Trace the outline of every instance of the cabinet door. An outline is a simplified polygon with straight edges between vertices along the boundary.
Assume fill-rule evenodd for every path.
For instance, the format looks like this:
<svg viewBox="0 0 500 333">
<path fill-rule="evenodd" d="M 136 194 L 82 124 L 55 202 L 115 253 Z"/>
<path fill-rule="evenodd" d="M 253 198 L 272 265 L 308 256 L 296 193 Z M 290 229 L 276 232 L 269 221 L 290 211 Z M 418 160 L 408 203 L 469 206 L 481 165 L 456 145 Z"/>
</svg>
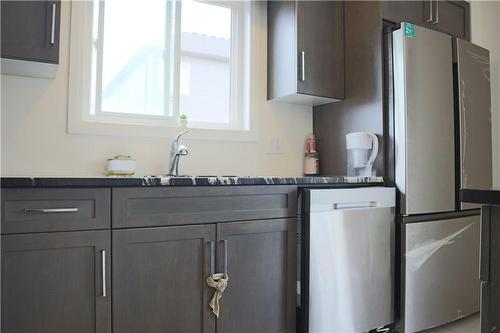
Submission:
<svg viewBox="0 0 500 333">
<path fill-rule="evenodd" d="M 298 62 L 298 79 L 297 88 L 299 93 L 328 98 L 344 99 L 344 17 L 342 1 L 297 1 L 296 7 Z"/>
<path fill-rule="evenodd" d="M 295 219 L 275 219 L 221 224 L 217 224 L 218 244 L 218 265 L 219 271 L 227 271 L 229 279 L 228 286 L 221 299 L 221 313 L 217 323 L 217 333 L 246 332 L 250 333 L 259 332 L 265 333 L 276 332 L 295 332 L 296 291 L 296 257 L 295 253 L 296 225 Z"/>
<path fill-rule="evenodd" d="M 434 23 L 432 26 L 433 29 L 446 33 L 448 33 L 456 37 L 468 40 L 470 40 L 470 5 L 465 1 L 433 1 L 432 5 L 434 6 Z"/>
<path fill-rule="evenodd" d="M 54 63 L 58 63 L 59 55 L 60 1 L 1 1 L 1 57 L 42 62 Z"/>
<path fill-rule="evenodd" d="M 213 333 L 215 329 L 215 319 L 208 304 L 211 291 L 205 280 L 210 273 L 211 250 L 210 241 L 215 241 L 215 225 L 198 226 L 191 226 L 135 229 L 113 231 L 113 308 L 113 331 L 123 333 L 135 333 L 139 332 L 158 333 L 172 332 L 181 333 Z"/>
<path fill-rule="evenodd" d="M 110 231 L 84 231 L 80 232 L 70 232 L 15 235 L 2 235 L 2 332 L 7 333 L 21 332 L 54 333 L 103 333 L 111 331 L 110 271 Z"/>
<path fill-rule="evenodd" d="M 381 1 L 381 11 L 383 19 L 390 21 L 394 23 L 398 24 L 402 22 L 408 22 L 424 27 L 426 26 L 429 27 L 431 23 L 426 22 L 429 18 L 429 12 L 424 10 L 426 9 L 425 1 Z"/>
</svg>

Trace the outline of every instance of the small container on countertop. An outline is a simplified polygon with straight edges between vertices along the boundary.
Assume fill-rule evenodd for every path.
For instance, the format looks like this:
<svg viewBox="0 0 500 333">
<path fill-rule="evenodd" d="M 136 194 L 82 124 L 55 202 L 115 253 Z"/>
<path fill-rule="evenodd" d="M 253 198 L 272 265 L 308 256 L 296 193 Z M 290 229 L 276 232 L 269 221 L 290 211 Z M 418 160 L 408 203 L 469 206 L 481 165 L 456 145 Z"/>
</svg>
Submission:
<svg viewBox="0 0 500 333">
<path fill-rule="evenodd" d="M 316 153 L 305 153 L 304 162 L 304 175 L 308 176 L 317 175 L 319 174 L 319 155 L 316 151 Z"/>
<path fill-rule="evenodd" d="M 305 145 L 304 166 L 304 175 L 308 176 L 313 175 L 319 175 L 319 154 L 316 149 L 316 138 L 314 134 L 309 134 L 306 139 Z"/>
<path fill-rule="evenodd" d="M 107 160 L 106 167 L 105 176 L 131 176 L 135 174 L 136 170 L 136 160 L 132 159 L 130 155 L 118 155 L 113 158 Z"/>
</svg>

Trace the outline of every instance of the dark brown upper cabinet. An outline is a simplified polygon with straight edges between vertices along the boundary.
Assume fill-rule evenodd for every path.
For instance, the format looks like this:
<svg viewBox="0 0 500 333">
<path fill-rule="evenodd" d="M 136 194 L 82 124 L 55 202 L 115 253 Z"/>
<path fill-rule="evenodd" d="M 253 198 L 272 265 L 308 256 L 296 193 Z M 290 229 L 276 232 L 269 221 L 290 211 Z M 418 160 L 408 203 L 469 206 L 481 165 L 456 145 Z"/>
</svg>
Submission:
<svg viewBox="0 0 500 333">
<path fill-rule="evenodd" d="M 1 58 L 7 58 L 54 63 L 58 63 L 59 59 L 59 37 L 60 15 L 60 1 L 1 1 Z"/>
<path fill-rule="evenodd" d="M 381 1 L 381 10 L 382 18 L 395 23 L 408 22 L 424 27 L 446 33 L 459 38 L 470 40 L 470 4 L 466 1 L 460 1 L 431 0 L 427 1 Z"/>
<path fill-rule="evenodd" d="M 450 34 L 455 37 L 467 40 L 470 40 L 470 4 L 466 1 L 439 1 L 435 0 L 428 3 L 426 2 L 427 8 L 433 8 L 432 17 L 431 28 L 442 32 Z"/>
<path fill-rule="evenodd" d="M 333 102 L 344 98 L 344 2 L 340 1 L 268 1 L 268 100 L 273 100 L 300 104 L 315 105 Z"/>
<path fill-rule="evenodd" d="M 381 1 L 381 11 L 383 19 L 396 23 L 405 22 L 409 22 L 421 26 L 428 26 L 431 21 L 427 22 L 428 18 L 428 9 L 426 12 L 424 1 Z"/>
<path fill-rule="evenodd" d="M 1 44 L 2 74 L 9 74 L 42 77 L 51 77 L 55 75 L 56 66 L 59 62 L 59 46 L 61 1 L 1 1 Z M 25 61 L 35 62 L 28 66 Z"/>
</svg>

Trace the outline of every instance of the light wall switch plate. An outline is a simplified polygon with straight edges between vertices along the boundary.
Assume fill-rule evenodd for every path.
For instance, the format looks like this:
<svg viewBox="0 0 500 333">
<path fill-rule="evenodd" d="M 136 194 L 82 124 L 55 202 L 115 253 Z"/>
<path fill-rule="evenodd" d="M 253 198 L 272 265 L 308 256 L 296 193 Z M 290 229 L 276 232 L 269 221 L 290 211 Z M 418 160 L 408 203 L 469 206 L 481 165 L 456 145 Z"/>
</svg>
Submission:
<svg viewBox="0 0 500 333">
<path fill-rule="evenodd" d="M 283 144 L 281 139 L 279 138 L 273 138 L 269 140 L 268 144 L 267 153 L 270 154 L 283 154 Z"/>
</svg>

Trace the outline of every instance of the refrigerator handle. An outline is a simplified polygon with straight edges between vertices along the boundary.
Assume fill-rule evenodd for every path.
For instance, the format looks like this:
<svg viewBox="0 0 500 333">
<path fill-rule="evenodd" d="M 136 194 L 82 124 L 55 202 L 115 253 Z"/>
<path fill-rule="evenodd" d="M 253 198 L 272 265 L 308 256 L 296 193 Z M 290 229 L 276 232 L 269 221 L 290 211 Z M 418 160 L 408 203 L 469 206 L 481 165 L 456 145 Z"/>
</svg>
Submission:
<svg viewBox="0 0 500 333">
<path fill-rule="evenodd" d="M 428 22 L 433 23 L 433 7 L 432 9 L 433 3 L 432 5 L 433 1 L 431 0 L 429 0 L 429 9 L 430 7 L 429 19 L 425 22 L 430 23 Z"/>
<path fill-rule="evenodd" d="M 485 282 L 489 282 L 490 278 L 490 229 L 490 206 L 483 206 L 481 209 L 481 221 L 480 244 L 480 264 L 479 277 L 480 281 Z"/>
<path fill-rule="evenodd" d="M 438 24 L 439 22 L 439 1 L 435 1 L 436 4 L 435 17 L 436 15 L 435 20 L 433 23 L 434 24 Z"/>
</svg>

